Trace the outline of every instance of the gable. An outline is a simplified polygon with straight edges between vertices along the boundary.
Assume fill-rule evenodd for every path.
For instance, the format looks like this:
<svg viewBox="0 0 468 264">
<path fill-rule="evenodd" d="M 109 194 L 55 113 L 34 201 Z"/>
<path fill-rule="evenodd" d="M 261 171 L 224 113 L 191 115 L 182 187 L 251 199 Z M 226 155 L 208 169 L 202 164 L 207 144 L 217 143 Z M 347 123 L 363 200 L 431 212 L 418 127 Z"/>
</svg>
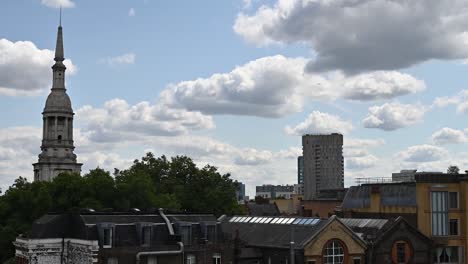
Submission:
<svg viewBox="0 0 468 264">
<path fill-rule="evenodd" d="M 364 255 L 366 248 L 363 242 L 358 239 L 347 227 L 337 220 L 333 220 L 318 233 L 315 238 L 314 238 L 305 245 L 304 250 L 304 256 L 321 256 L 324 248 L 329 241 L 334 240 L 338 240 L 342 242 L 345 246 L 348 253 L 349 254 Z"/>
</svg>

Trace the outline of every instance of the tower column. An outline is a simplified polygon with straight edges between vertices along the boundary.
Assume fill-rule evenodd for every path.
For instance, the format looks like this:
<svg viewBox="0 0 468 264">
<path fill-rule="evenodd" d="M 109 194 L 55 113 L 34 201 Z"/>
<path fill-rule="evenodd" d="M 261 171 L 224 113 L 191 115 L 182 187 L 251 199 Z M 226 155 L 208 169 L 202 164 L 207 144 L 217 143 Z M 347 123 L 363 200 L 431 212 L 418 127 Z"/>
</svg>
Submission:
<svg viewBox="0 0 468 264">
<path fill-rule="evenodd" d="M 69 132 L 68 134 L 68 122 L 69 118 L 67 117 L 65 117 L 64 124 L 65 133 L 63 133 L 63 140 L 67 140 L 67 142 L 69 138 L 68 136 Z"/>
<path fill-rule="evenodd" d="M 57 138 L 58 132 L 58 118 L 56 115 L 54 118 L 54 132 L 55 130 L 54 140 L 58 139 Z"/>
</svg>

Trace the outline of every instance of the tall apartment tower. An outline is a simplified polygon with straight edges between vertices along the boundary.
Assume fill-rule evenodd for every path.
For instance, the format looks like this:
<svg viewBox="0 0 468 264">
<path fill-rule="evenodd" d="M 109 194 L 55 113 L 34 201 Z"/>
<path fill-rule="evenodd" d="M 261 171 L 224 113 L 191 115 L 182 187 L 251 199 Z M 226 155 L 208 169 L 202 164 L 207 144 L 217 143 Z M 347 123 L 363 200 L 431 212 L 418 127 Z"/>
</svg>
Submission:
<svg viewBox="0 0 468 264">
<path fill-rule="evenodd" d="M 53 73 L 53 82 L 50 94 L 48 96 L 43 112 L 43 136 L 41 148 L 42 152 L 39 155 L 38 163 L 33 164 L 34 170 L 34 181 L 52 181 L 60 172 L 75 172 L 80 173 L 82 164 L 77 163 L 77 158 L 74 153 L 73 128 L 73 112 L 70 98 L 66 92 L 65 83 L 65 72 L 66 68 L 63 63 L 64 59 L 64 54 L 62 29 L 61 24 L 58 28 L 55 56 L 55 63 L 52 67 Z"/>
<path fill-rule="evenodd" d="M 343 165 L 344 161 L 343 156 L 343 137 L 341 134 L 333 133 L 329 135 L 314 135 L 308 134 L 302 136 L 304 176 L 304 200 L 312 200 L 318 198 L 318 194 L 320 190 L 344 188 L 344 169 Z"/>
<path fill-rule="evenodd" d="M 298 156 L 297 163 L 298 161 L 297 168 L 297 184 L 303 184 L 304 182 L 304 161 L 303 156 Z"/>
</svg>

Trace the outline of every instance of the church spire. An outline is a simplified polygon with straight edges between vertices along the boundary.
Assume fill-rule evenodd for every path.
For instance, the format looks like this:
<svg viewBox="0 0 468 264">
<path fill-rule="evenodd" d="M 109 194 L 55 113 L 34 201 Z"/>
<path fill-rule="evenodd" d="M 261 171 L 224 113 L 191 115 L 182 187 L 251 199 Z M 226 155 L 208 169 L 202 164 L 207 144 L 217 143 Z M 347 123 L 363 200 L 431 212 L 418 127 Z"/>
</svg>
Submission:
<svg viewBox="0 0 468 264">
<path fill-rule="evenodd" d="M 62 27 L 63 26 L 59 25 L 58 29 L 56 47 L 55 52 L 55 56 L 54 60 L 57 62 L 62 61 L 64 61 L 64 57 L 63 40 L 62 31 Z"/>
</svg>

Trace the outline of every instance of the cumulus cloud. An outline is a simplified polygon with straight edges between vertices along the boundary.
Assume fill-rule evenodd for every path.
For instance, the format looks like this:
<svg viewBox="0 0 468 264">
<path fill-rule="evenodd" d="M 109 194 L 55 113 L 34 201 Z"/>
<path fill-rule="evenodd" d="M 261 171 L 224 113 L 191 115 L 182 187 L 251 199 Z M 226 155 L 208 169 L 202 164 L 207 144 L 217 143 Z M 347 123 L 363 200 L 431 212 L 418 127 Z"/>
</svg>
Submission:
<svg viewBox="0 0 468 264">
<path fill-rule="evenodd" d="M 133 53 L 127 53 L 117 56 L 104 58 L 99 60 L 100 63 L 104 63 L 109 65 L 112 66 L 123 65 L 134 64 L 136 59 L 136 55 Z"/>
<path fill-rule="evenodd" d="M 246 148 L 248 149 L 244 149 L 235 159 L 234 162 L 238 165 L 256 165 L 268 163 L 272 161 L 273 156 L 272 152 L 268 151 L 263 151 L 255 149 L 250 148 Z"/>
<path fill-rule="evenodd" d="M 379 71 L 371 73 L 363 74 L 348 78 L 342 84 L 344 96 L 343 97 L 348 99 L 355 100 L 366 101 L 370 100 L 389 99 L 408 94 L 423 91 L 426 87 L 424 82 L 415 78 L 410 75 L 392 71 Z"/>
<path fill-rule="evenodd" d="M 300 111 L 303 104 L 302 99 L 298 92 L 301 84 L 301 65 L 305 64 L 305 60 L 300 58 L 294 59 L 288 59 L 282 56 L 262 58 L 237 67 L 229 73 L 215 74 L 208 78 L 182 82 L 172 85 L 166 90 L 161 93 L 162 101 L 167 105 L 178 108 L 185 108 L 190 111 L 196 110 L 208 114 L 221 114 L 250 115 L 266 117 L 277 117 Z"/>
<path fill-rule="evenodd" d="M 29 41 L 21 41 L 13 42 L 6 39 L 0 39 L 0 95 L 11 96 L 16 96 L 23 95 L 32 96 L 37 95 L 51 87 L 52 77 L 50 67 L 53 65 L 54 51 L 46 49 L 38 49 L 35 44 Z M 73 74 L 77 71 L 75 65 L 69 60 L 63 61 L 67 67 L 67 74 Z"/>
<path fill-rule="evenodd" d="M 287 58 L 280 55 L 257 59 L 237 67 L 232 72 L 215 74 L 207 78 L 185 81 L 170 85 L 161 94 L 161 101 L 170 108 L 184 108 L 190 111 L 199 111 L 205 114 L 223 114 L 256 116 L 272 118 L 285 116 L 292 113 L 300 112 L 306 99 L 334 100 L 338 98 L 367 101 L 393 98 L 406 94 L 418 92 L 425 88 L 424 82 L 416 79 L 410 75 L 397 72 L 377 72 L 348 77 L 337 72 L 322 75 L 310 74 L 304 74 L 303 69 L 307 60 L 303 58 Z"/>
<path fill-rule="evenodd" d="M 212 129 L 215 126 L 211 117 L 203 115 L 197 112 L 190 112 L 165 108 L 158 104 L 151 104 L 148 102 L 141 102 L 134 105 L 129 105 L 125 100 L 119 99 L 114 99 L 106 102 L 102 108 L 94 108 L 91 106 L 85 106 L 77 110 L 77 119 L 83 124 L 82 129 L 84 133 L 88 133 L 90 138 L 95 141 L 114 142 L 119 141 L 127 137 L 156 136 L 173 136 L 187 133 L 190 130 Z"/>
<path fill-rule="evenodd" d="M 457 114 L 458 113 L 464 114 L 468 113 L 468 90 L 463 90 L 454 96 L 450 96 L 438 97 L 434 100 L 433 106 L 440 107 L 445 107 L 449 105 L 456 105 Z"/>
<path fill-rule="evenodd" d="M 343 155 L 345 160 L 345 165 L 347 169 L 352 170 L 361 170 L 370 168 L 376 166 L 379 160 L 375 155 L 369 153 L 369 149 L 380 146 L 385 144 L 385 141 L 382 139 L 368 139 L 354 138 L 344 137 L 344 151 Z"/>
<path fill-rule="evenodd" d="M 432 59 L 462 59 L 468 57 L 466 22 L 468 2 L 461 0 L 450 1 L 402 0 L 380 0 L 376 1 L 360 0 L 351 1 L 345 0 L 330 1 L 326 0 L 278 0 L 273 6 L 263 5 L 253 14 L 240 13 L 237 18 L 233 27 L 234 31 L 250 42 L 261 46 L 276 43 L 303 43 L 310 46 L 317 54 L 316 59 L 310 61 L 307 71 L 325 71 L 337 69 L 353 73 L 374 70 L 390 70 L 403 68 Z"/>
<path fill-rule="evenodd" d="M 390 131 L 409 126 L 417 123 L 422 122 L 423 117 L 427 109 L 423 106 L 418 104 L 409 105 L 411 104 L 389 103 L 382 104 L 384 105 L 371 107 L 370 106 L 368 116 L 362 121 L 365 128 L 376 128 L 381 129 L 386 131 Z"/>
<path fill-rule="evenodd" d="M 356 157 L 352 157 L 345 159 L 346 167 L 348 169 L 354 170 L 355 169 L 364 169 L 369 168 L 375 166 L 379 159 L 373 155 L 367 154 L 367 155 Z"/>
<path fill-rule="evenodd" d="M 434 143 L 438 145 L 451 144 L 463 143 L 468 141 L 465 131 L 458 130 L 446 127 L 443 128 L 433 133 L 431 138 Z"/>
<path fill-rule="evenodd" d="M 412 146 L 403 151 L 400 152 L 395 156 L 405 162 L 430 162 L 437 161 L 441 160 L 447 156 L 447 151 L 441 147 L 430 145 L 425 144 L 423 145 L 418 145 Z"/>
<path fill-rule="evenodd" d="M 75 7 L 75 3 L 73 1 L 69 0 L 41 0 L 41 3 L 46 6 L 48 7 L 55 8 L 71 8 Z"/>
<path fill-rule="evenodd" d="M 313 111 L 304 121 L 293 127 L 289 126 L 285 126 L 285 133 L 292 135 L 317 134 L 338 133 L 345 134 L 351 131 L 353 127 L 351 122 L 342 120 L 339 116 L 333 115 L 327 113 L 323 113 L 319 111 Z"/>
</svg>

